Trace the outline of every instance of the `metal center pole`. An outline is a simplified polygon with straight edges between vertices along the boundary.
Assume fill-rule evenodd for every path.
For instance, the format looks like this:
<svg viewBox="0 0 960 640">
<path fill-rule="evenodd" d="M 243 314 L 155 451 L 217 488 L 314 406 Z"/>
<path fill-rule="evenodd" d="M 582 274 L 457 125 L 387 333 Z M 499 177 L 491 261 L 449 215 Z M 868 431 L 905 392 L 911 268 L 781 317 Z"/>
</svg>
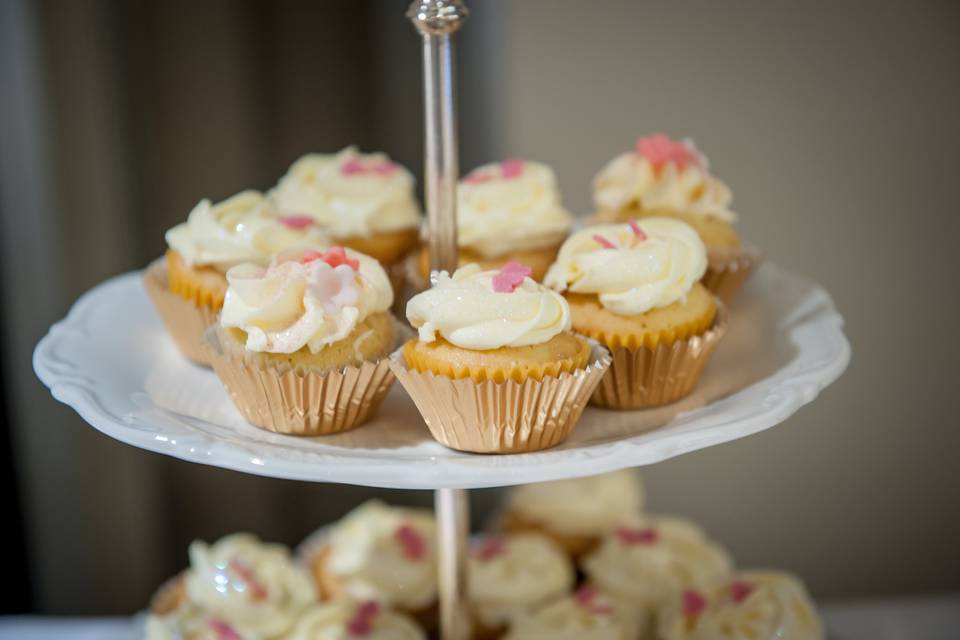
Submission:
<svg viewBox="0 0 960 640">
<path fill-rule="evenodd" d="M 430 269 L 454 271 L 457 265 L 456 188 L 459 175 L 457 121 L 456 117 L 452 36 L 461 26 L 468 13 L 461 0 L 414 0 L 406 14 L 422 37 L 425 128 L 425 200 L 429 233 Z M 466 561 L 468 550 L 469 516 L 469 496 L 463 489 L 439 489 L 434 492 L 438 534 L 439 596 L 441 632 L 442 640 L 468 640 L 473 632 L 466 592 Z"/>
</svg>

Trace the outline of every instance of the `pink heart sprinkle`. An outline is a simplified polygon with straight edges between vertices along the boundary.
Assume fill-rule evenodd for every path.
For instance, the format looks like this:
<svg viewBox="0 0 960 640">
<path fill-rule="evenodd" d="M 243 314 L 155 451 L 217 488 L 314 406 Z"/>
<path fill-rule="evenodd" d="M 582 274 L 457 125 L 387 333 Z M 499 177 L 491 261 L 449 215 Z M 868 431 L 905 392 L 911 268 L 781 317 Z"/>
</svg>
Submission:
<svg viewBox="0 0 960 640">
<path fill-rule="evenodd" d="M 643 241 L 647 240 L 648 238 L 647 234 L 640 228 L 636 220 L 629 220 L 628 224 L 631 230 L 637 238 L 638 240 Z"/>
<path fill-rule="evenodd" d="M 645 158 L 658 170 L 668 163 L 674 163 L 679 170 L 683 170 L 688 163 L 699 166 L 699 159 L 686 143 L 673 140 L 662 133 L 656 133 L 649 136 L 639 138 L 636 144 L 636 153 Z"/>
<path fill-rule="evenodd" d="M 754 586 L 746 582 L 737 580 L 731 583 L 730 588 L 731 597 L 734 602 L 739 604 L 744 600 L 754 591 Z"/>
<path fill-rule="evenodd" d="M 211 619 L 208 624 L 214 632 L 219 640 L 241 640 L 241 636 L 227 623 L 221 620 L 215 619 Z"/>
<path fill-rule="evenodd" d="M 257 579 L 251 568 L 241 561 L 237 560 L 232 560 L 229 564 L 230 569 L 249 587 L 251 598 L 256 601 L 261 601 L 266 599 L 268 595 L 266 588 Z"/>
<path fill-rule="evenodd" d="M 333 246 L 323 252 L 315 250 L 308 250 L 304 251 L 300 259 L 300 264 L 306 264 L 318 260 L 322 260 L 334 268 L 340 265 L 345 264 L 355 271 L 359 271 L 359 261 L 355 259 L 348 257 L 343 246 Z"/>
<path fill-rule="evenodd" d="M 426 555 L 426 543 L 422 535 L 412 526 L 408 524 L 404 524 L 397 527 L 394 533 L 394 539 L 401 545 L 404 556 L 411 561 L 419 561 L 424 559 Z"/>
<path fill-rule="evenodd" d="M 692 590 L 688 590 L 683 593 L 682 611 L 684 616 L 691 617 L 697 616 L 704 611 L 707 606 L 707 601 L 705 597 L 697 591 Z"/>
<path fill-rule="evenodd" d="M 617 247 L 615 244 L 603 236 L 598 234 L 594 234 L 592 239 L 605 249 L 616 249 Z"/>
<path fill-rule="evenodd" d="M 374 601 L 365 601 L 356 608 L 354 615 L 347 623 L 347 631 L 349 635 L 356 636 L 365 636 L 370 634 L 373 630 L 373 622 L 380 611 L 380 607 L 378 603 Z"/>
<path fill-rule="evenodd" d="M 505 544 L 502 538 L 492 538 L 487 540 L 475 550 L 474 554 L 477 559 L 486 562 L 504 553 L 505 549 Z"/>
<path fill-rule="evenodd" d="M 494 291 L 500 293 L 512 293 L 523 283 L 524 279 L 532 274 L 532 270 L 528 267 L 520 263 L 513 261 L 508 261 L 493 278 L 492 283 Z"/>
<path fill-rule="evenodd" d="M 362 162 L 356 158 L 351 158 L 342 164 L 340 168 L 341 173 L 348 176 L 362 174 L 366 171 Z"/>
<path fill-rule="evenodd" d="M 278 219 L 280 223 L 290 229 L 299 230 L 311 226 L 314 222 L 312 217 L 304 215 L 293 215 L 289 216 L 285 216 Z"/>
<path fill-rule="evenodd" d="M 633 529 L 622 527 L 616 530 L 616 537 L 624 544 L 630 545 L 637 544 L 652 544 L 658 542 L 660 536 L 658 531 L 653 528 Z"/>
<path fill-rule="evenodd" d="M 594 600 L 598 593 L 597 589 L 592 585 L 582 585 L 574 594 L 574 599 L 576 603 L 582 606 L 588 604 Z"/>
<path fill-rule="evenodd" d="M 501 177 L 504 179 L 513 179 L 518 178 L 523 174 L 525 166 L 524 161 L 517 159 L 508 159 L 501 162 L 500 165 Z"/>
</svg>

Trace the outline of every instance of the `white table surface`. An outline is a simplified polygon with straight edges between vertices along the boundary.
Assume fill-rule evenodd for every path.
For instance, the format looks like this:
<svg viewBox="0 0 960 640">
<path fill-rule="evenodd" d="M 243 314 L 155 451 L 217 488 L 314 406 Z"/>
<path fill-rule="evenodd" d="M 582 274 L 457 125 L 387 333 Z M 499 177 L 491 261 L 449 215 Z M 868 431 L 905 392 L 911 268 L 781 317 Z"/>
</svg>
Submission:
<svg viewBox="0 0 960 640">
<path fill-rule="evenodd" d="M 827 603 L 819 607 L 826 624 L 830 640 L 957 640 L 960 636 L 960 593 L 924 597 Z M 140 640 L 141 621 L 137 618 L 84 618 L 29 616 L 0 617 L 0 640 Z"/>
</svg>

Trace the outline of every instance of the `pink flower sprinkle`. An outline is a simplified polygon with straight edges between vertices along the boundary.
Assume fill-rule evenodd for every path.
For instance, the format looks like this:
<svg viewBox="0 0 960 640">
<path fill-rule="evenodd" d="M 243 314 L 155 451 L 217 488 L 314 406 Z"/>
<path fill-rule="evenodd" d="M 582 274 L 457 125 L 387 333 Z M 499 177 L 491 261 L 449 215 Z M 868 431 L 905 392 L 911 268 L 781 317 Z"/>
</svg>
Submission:
<svg viewBox="0 0 960 640">
<path fill-rule="evenodd" d="M 241 561 L 237 560 L 232 560 L 229 564 L 230 569 L 245 583 L 249 590 L 251 598 L 256 601 L 261 601 L 266 599 L 268 595 L 266 588 L 258 581 L 251 568 Z"/>
<path fill-rule="evenodd" d="M 684 616 L 693 617 L 700 615 L 707 608 L 707 601 L 705 597 L 697 591 L 692 590 L 688 590 L 683 593 L 682 611 Z"/>
<path fill-rule="evenodd" d="M 594 234 L 592 239 L 605 249 L 615 249 L 618 247 L 616 245 L 605 237 L 599 234 Z"/>
<path fill-rule="evenodd" d="M 474 555 L 478 560 L 486 562 L 504 553 L 505 549 L 505 544 L 502 538 L 490 538 L 482 543 L 475 551 Z"/>
<path fill-rule="evenodd" d="M 343 246 L 333 246 L 323 252 L 315 250 L 308 250 L 304 251 L 300 259 L 301 264 L 307 264 L 317 260 L 321 260 L 334 267 L 345 264 L 355 271 L 359 271 L 359 261 L 355 259 L 348 257 Z"/>
<path fill-rule="evenodd" d="M 218 619 L 211 619 L 208 624 L 215 634 L 218 640 L 241 640 L 241 636 L 227 623 Z"/>
<path fill-rule="evenodd" d="M 397 527 L 394 533 L 394 539 L 401 545 L 404 556 L 411 561 L 419 561 L 424 559 L 426 555 L 426 543 L 422 535 L 412 526 L 408 524 L 404 524 Z"/>
<path fill-rule="evenodd" d="M 348 176 L 362 174 L 366 172 L 366 168 L 360 160 L 356 158 L 350 158 L 340 166 L 340 170 L 342 174 Z"/>
<path fill-rule="evenodd" d="M 524 161 L 517 159 L 508 159 L 501 162 L 500 165 L 501 177 L 508 180 L 518 178 L 523 174 L 525 166 Z"/>
<path fill-rule="evenodd" d="M 660 536 L 658 531 L 654 528 L 632 529 L 625 527 L 621 527 L 616 530 L 616 535 L 619 541 L 626 545 L 641 544 L 652 544 L 658 542 Z"/>
<path fill-rule="evenodd" d="M 731 597 L 734 602 L 739 604 L 749 596 L 753 592 L 754 588 L 752 584 L 739 580 L 731 582 L 730 589 Z"/>
<path fill-rule="evenodd" d="M 500 293 L 512 293 L 523 283 L 524 279 L 532 274 L 532 270 L 528 267 L 515 261 L 509 261 L 502 267 L 498 273 L 494 275 L 492 283 L 494 291 Z"/>
<path fill-rule="evenodd" d="M 347 631 L 350 636 L 365 636 L 370 634 L 373 630 L 373 622 L 380 611 L 380 607 L 378 603 L 374 601 L 365 601 L 357 607 L 352 618 L 347 622 Z"/>
<path fill-rule="evenodd" d="M 668 163 L 674 163 L 679 170 L 683 170 L 687 164 L 700 165 L 700 160 L 697 153 L 686 143 L 673 140 L 662 133 L 656 133 L 649 136 L 639 138 L 636 144 L 636 153 L 645 158 L 653 165 L 655 169 L 659 170 Z"/>
<path fill-rule="evenodd" d="M 648 239 L 647 235 L 639 226 L 636 220 L 629 220 L 628 224 L 631 230 L 637 238 L 638 240 L 643 241 Z"/>
<path fill-rule="evenodd" d="M 583 609 L 594 615 L 608 615 L 613 613 L 613 609 L 608 605 L 595 603 L 595 601 L 599 593 L 595 586 L 589 585 L 583 585 L 574 593 L 573 597 L 576 604 Z"/>
<path fill-rule="evenodd" d="M 285 216 L 278 219 L 280 223 L 290 229 L 299 230 L 311 226 L 314 222 L 312 217 L 305 215 L 293 215 L 289 216 Z"/>
</svg>

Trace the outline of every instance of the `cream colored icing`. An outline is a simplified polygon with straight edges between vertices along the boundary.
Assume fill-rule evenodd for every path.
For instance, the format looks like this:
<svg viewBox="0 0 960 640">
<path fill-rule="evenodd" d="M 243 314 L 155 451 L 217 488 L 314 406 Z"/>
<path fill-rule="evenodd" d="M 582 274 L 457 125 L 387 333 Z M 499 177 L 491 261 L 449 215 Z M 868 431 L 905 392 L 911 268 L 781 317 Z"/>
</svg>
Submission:
<svg viewBox="0 0 960 640">
<path fill-rule="evenodd" d="M 641 314 L 649 310 L 684 301 L 691 288 L 703 275 L 707 267 L 706 248 L 696 232 L 688 225 L 678 220 L 664 217 L 650 217 L 634 223 L 643 235 L 627 224 L 598 225 L 585 228 L 572 235 L 562 246 L 557 259 L 545 276 L 545 284 L 557 290 L 597 295 L 601 305 L 615 313 L 628 316 Z M 614 247 L 605 247 L 597 237 L 610 243 Z"/>
<path fill-rule="evenodd" d="M 147 616 L 144 627 L 144 640 L 261 640 L 261 636 L 254 634 L 243 632 L 224 620 L 211 615 L 188 603 L 179 607 L 169 614 L 162 616 L 151 614 Z"/>
<path fill-rule="evenodd" d="M 730 582 L 725 582 L 704 592 L 705 608 L 695 615 L 685 615 L 683 601 L 678 599 L 661 613 L 659 629 L 662 640 L 824 640 L 824 631 L 812 602 L 803 585 L 794 577 L 786 573 L 766 571 L 749 571 L 740 573 Z M 738 595 L 734 587 L 735 582 L 746 586 L 750 593 Z"/>
<path fill-rule="evenodd" d="M 329 238 L 315 225 L 293 227 L 283 224 L 263 195 L 255 191 L 244 191 L 215 205 L 205 198 L 196 205 L 186 221 L 166 231 L 166 241 L 170 247 L 180 253 L 188 264 L 213 266 L 223 271 L 237 264 L 248 262 L 266 265 L 274 254 L 287 248 L 323 248 L 329 244 Z"/>
<path fill-rule="evenodd" d="M 529 520 L 535 521 L 551 531 L 568 535 L 599 537 L 610 531 L 617 523 L 639 514 L 643 503 L 643 492 L 638 473 L 628 470 L 624 470 L 595 476 L 524 485 L 513 488 L 509 498 L 509 508 Z"/>
<path fill-rule="evenodd" d="M 421 219 L 420 210 L 414 194 L 414 178 L 408 170 L 394 163 L 383 153 L 362 154 L 354 147 L 348 147 L 335 154 L 308 154 L 297 160 L 268 195 L 278 211 L 287 214 L 303 214 L 311 216 L 335 238 L 363 236 L 418 227 Z"/>
<path fill-rule="evenodd" d="M 574 567 L 566 554 L 547 538 L 537 534 L 516 534 L 488 540 L 480 544 L 468 560 L 468 590 L 475 615 L 484 626 L 493 629 L 506 625 L 517 617 L 567 593 L 575 581 Z"/>
<path fill-rule="evenodd" d="M 669 517 L 645 516 L 628 520 L 605 537 L 599 548 L 584 559 L 582 566 L 589 580 L 607 592 L 637 606 L 650 609 L 662 606 L 676 597 L 685 589 L 705 586 L 729 576 L 732 570 L 732 562 L 726 551 L 706 537 L 699 527 L 687 520 Z M 621 530 L 640 534 L 640 540 L 624 541 Z M 643 538 L 646 532 L 652 538 Z"/>
<path fill-rule="evenodd" d="M 365 624 L 357 620 L 364 615 L 359 610 L 364 605 L 353 601 L 336 601 L 315 605 L 303 613 L 292 632 L 285 636 L 285 640 L 425 640 L 426 634 L 409 617 L 390 610 L 379 609 L 368 618 Z"/>
<path fill-rule="evenodd" d="M 612 159 L 595 177 L 593 185 L 595 206 L 601 210 L 618 211 L 637 202 L 643 210 L 668 209 L 708 217 L 714 217 L 727 222 L 735 222 L 738 216 L 730 209 L 732 194 L 728 186 L 718 178 L 710 174 L 704 161 L 687 163 L 681 168 L 673 162 L 666 162 L 658 170 L 651 161 L 636 152 L 626 152 Z M 694 148 L 694 153 L 703 158 Z"/>
<path fill-rule="evenodd" d="M 324 569 L 332 575 L 339 577 L 349 595 L 357 600 L 375 600 L 385 605 L 408 610 L 424 609 L 435 602 L 437 594 L 436 532 L 433 514 L 425 510 L 391 507 L 373 499 L 356 508 L 335 525 L 330 535 L 330 553 Z M 400 533 L 401 528 L 414 533 L 419 543 L 419 549 L 410 549 L 409 542 L 405 545 Z"/>
<path fill-rule="evenodd" d="M 486 257 L 496 257 L 523 250 L 533 250 L 558 245 L 569 232 L 573 223 L 572 215 L 562 206 L 554 172 L 545 164 L 510 159 L 502 163 L 491 163 L 477 168 L 458 184 L 458 244 L 472 249 Z"/>
<path fill-rule="evenodd" d="M 602 593 L 597 593 L 588 600 L 575 596 L 568 596 L 544 606 L 534 613 L 520 616 L 512 625 L 504 640 L 636 640 L 646 620 L 645 613 L 633 610 L 611 597 Z"/>
<path fill-rule="evenodd" d="M 317 258 L 319 252 L 285 252 L 278 255 L 266 269 L 252 264 L 238 265 L 227 272 L 228 288 L 220 318 L 221 326 L 242 329 L 246 334 L 246 348 L 252 352 L 293 353 L 305 347 L 315 354 L 326 346 L 344 339 L 369 315 L 388 310 L 393 302 L 392 288 L 385 272 L 376 260 L 347 248 L 345 255 L 348 260 L 357 261 L 354 266 L 327 258 Z"/>
<path fill-rule="evenodd" d="M 451 276 L 445 271 L 439 273 L 433 287 L 413 297 L 407 304 L 406 315 L 411 324 L 418 329 L 420 341 L 433 342 L 438 334 L 454 345 L 467 349 L 484 350 L 540 344 L 546 342 L 561 332 L 570 329 L 571 322 L 568 304 L 563 297 L 526 277 L 512 293 L 494 292 L 493 280 L 498 271 L 482 271 L 478 265 L 472 264 L 460 268 Z"/>
<path fill-rule="evenodd" d="M 311 577 L 292 562 L 287 549 L 281 545 L 265 544 L 250 534 L 232 534 L 211 545 L 196 541 L 189 546 L 190 564 L 185 580 L 189 602 L 210 615 L 231 625 L 238 633 L 255 636 L 275 637 L 289 630 L 300 613 L 317 598 Z"/>
</svg>

